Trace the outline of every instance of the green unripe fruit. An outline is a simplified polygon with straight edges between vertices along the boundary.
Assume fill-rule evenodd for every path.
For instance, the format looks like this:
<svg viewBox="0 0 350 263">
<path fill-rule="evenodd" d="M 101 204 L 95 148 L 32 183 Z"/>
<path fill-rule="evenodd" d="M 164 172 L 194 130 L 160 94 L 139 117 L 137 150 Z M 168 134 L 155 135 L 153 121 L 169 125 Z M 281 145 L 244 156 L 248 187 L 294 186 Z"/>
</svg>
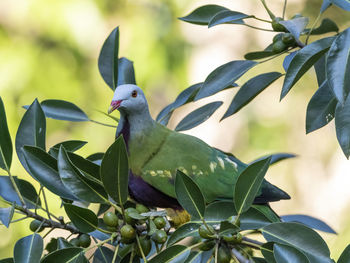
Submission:
<svg viewBox="0 0 350 263">
<path fill-rule="evenodd" d="M 201 225 L 199 229 L 198 230 L 199 234 L 202 238 L 209 239 L 213 239 L 214 237 L 215 231 L 213 227 L 209 225 L 208 224 L 208 229 L 205 225 Z"/>
<path fill-rule="evenodd" d="M 240 243 L 242 242 L 242 238 L 243 238 L 241 234 L 239 233 L 235 234 L 237 235 L 231 235 L 233 234 L 223 236 L 223 238 L 226 242 L 234 244 Z"/>
<path fill-rule="evenodd" d="M 303 17 L 301 13 L 297 13 L 294 15 L 293 16 L 291 19 L 300 18 L 298 17 Z"/>
<path fill-rule="evenodd" d="M 277 54 L 282 52 L 288 48 L 288 47 L 285 43 L 284 44 L 282 40 L 278 40 L 278 41 L 274 43 L 272 48 L 273 52 Z"/>
<path fill-rule="evenodd" d="M 140 214 L 143 213 L 149 212 L 149 209 L 145 206 L 141 204 L 137 204 L 136 207 L 136 209 Z"/>
<path fill-rule="evenodd" d="M 80 235 L 78 239 L 79 239 L 79 244 L 80 246 L 85 248 L 89 247 L 91 243 L 91 239 L 89 235 L 87 234 L 84 234 Z"/>
<path fill-rule="evenodd" d="M 139 212 L 134 208 L 130 208 L 132 207 L 125 209 L 125 221 L 127 224 L 134 225 L 137 221 L 137 220 L 131 217 L 130 216 L 131 213 L 135 213 L 139 214 Z"/>
<path fill-rule="evenodd" d="M 229 250 L 228 248 L 224 246 L 220 246 L 218 250 L 217 258 L 217 262 L 220 263 L 229 263 L 231 259 L 231 255 Z"/>
<path fill-rule="evenodd" d="M 40 226 L 41 224 L 42 222 L 38 220 L 33 220 L 30 224 L 30 230 L 33 232 L 40 232 L 44 230 L 44 227 L 42 226 L 40 227 Z M 39 230 L 39 226 L 40 228 Z"/>
<path fill-rule="evenodd" d="M 120 243 L 126 244 L 130 244 L 134 243 L 135 239 L 129 239 L 122 237 L 120 241 L 122 242 Z"/>
<path fill-rule="evenodd" d="M 278 23 L 281 21 L 283 21 L 283 18 L 279 17 L 275 17 L 272 22 L 272 27 L 274 31 L 279 32 L 285 32 L 287 31 L 285 27 L 282 25 Z"/>
<path fill-rule="evenodd" d="M 160 244 L 162 244 L 166 242 L 167 240 L 167 235 L 165 231 L 163 230 L 156 230 L 154 234 L 152 236 L 152 240 L 157 243 Z"/>
<path fill-rule="evenodd" d="M 284 33 L 282 37 L 282 42 L 287 45 L 289 46 L 295 43 L 295 41 L 294 36 L 290 33 Z"/>
<path fill-rule="evenodd" d="M 166 223 L 165 219 L 162 217 L 156 217 L 153 221 L 157 228 L 158 229 L 163 229 L 161 228 L 165 227 Z"/>
<path fill-rule="evenodd" d="M 130 225 L 124 225 L 120 230 L 120 231 L 122 238 L 129 239 L 129 240 L 133 240 L 136 236 L 136 232 L 134 228 Z"/>
<path fill-rule="evenodd" d="M 214 247 L 216 243 L 214 240 L 205 240 L 207 241 L 203 241 L 205 242 L 198 247 L 198 248 L 203 251 L 208 251 Z"/>
<path fill-rule="evenodd" d="M 284 33 L 280 33 L 276 34 L 273 38 L 273 43 L 278 42 L 276 41 L 281 40 Z"/>
<path fill-rule="evenodd" d="M 150 253 L 152 246 L 151 240 L 147 236 L 139 237 L 140 245 L 144 254 L 144 256 L 146 256 Z M 139 257 L 142 257 L 141 250 L 140 252 L 138 245 L 136 248 L 136 252 Z"/>
<path fill-rule="evenodd" d="M 236 216 L 230 216 L 227 220 L 228 222 L 238 227 L 240 227 L 240 221 L 238 217 Z"/>
<path fill-rule="evenodd" d="M 69 243 L 76 247 L 79 247 L 80 246 L 80 242 L 78 238 L 74 238 L 70 240 Z"/>
<path fill-rule="evenodd" d="M 110 227 L 117 227 L 118 225 L 118 218 L 116 214 L 112 212 L 106 212 L 103 217 L 103 220 L 106 225 Z"/>
</svg>

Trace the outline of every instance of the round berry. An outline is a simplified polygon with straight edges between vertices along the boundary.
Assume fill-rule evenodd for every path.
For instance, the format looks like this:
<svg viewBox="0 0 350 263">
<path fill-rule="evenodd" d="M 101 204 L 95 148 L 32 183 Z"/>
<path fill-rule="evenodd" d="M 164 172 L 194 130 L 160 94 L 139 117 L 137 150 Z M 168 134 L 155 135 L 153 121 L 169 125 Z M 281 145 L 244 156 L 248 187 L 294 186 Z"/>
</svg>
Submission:
<svg viewBox="0 0 350 263">
<path fill-rule="evenodd" d="M 130 214 L 139 214 L 139 212 L 134 208 L 130 207 L 126 209 L 125 210 L 125 221 L 127 224 L 134 225 L 137 221 L 137 220 L 131 217 Z"/>
<path fill-rule="evenodd" d="M 223 236 L 223 238 L 226 242 L 234 244 L 240 243 L 242 242 L 242 238 L 243 238 L 241 234 L 240 233 L 234 234 L 236 235 L 231 234 Z"/>
<path fill-rule="evenodd" d="M 103 217 L 103 220 L 106 225 L 106 226 L 113 227 L 117 227 L 118 225 L 118 218 L 116 214 L 112 212 L 106 212 Z"/>
<path fill-rule="evenodd" d="M 157 243 L 160 244 L 162 244 L 166 242 L 167 240 L 167 235 L 165 231 L 163 230 L 156 230 L 154 234 L 152 236 L 152 240 Z"/>
<path fill-rule="evenodd" d="M 136 209 L 140 214 L 143 213 L 149 212 L 149 209 L 145 206 L 141 204 L 137 204 L 136 207 Z"/>
<path fill-rule="evenodd" d="M 273 38 L 273 43 L 278 42 L 276 41 L 281 40 L 284 33 L 280 33 L 276 34 Z"/>
<path fill-rule="evenodd" d="M 277 54 L 282 52 L 287 49 L 288 46 L 284 43 L 283 42 L 282 40 L 278 40 L 278 41 L 274 43 L 272 48 L 273 52 Z"/>
<path fill-rule="evenodd" d="M 136 237 L 136 232 L 134 228 L 130 225 L 127 224 L 123 226 L 120 230 L 120 231 L 122 238 L 123 238 L 127 239 L 132 240 Z"/>
<path fill-rule="evenodd" d="M 44 230 L 44 227 L 42 226 L 41 225 L 42 222 L 38 220 L 33 220 L 30 224 L 30 230 L 33 232 L 40 232 Z"/>
<path fill-rule="evenodd" d="M 158 230 L 159 229 L 163 229 L 161 228 L 165 227 L 166 223 L 165 219 L 162 217 L 156 217 L 153 221 L 155 224 Z"/>
<path fill-rule="evenodd" d="M 272 27 L 274 31 L 279 32 L 286 32 L 286 28 L 281 24 L 278 22 L 283 21 L 283 18 L 279 17 L 275 17 L 272 22 Z"/>
<path fill-rule="evenodd" d="M 208 224 L 208 229 L 205 225 L 201 225 L 199 229 L 198 228 L 199 235 L 203 238 L 208 239 L 212 239 L 214 238 L 213 234 L 214 236 L 215 231 L 213 227 L 209 225 Z"/>
<path fill-rule="evenodd" d="M 216 243 L 214 240 L 205 240 L 203 244 L 201 244 L 198 248 L 203 251 L 208 251 L 214 247 Z"/>
<path fill-rule="evenodd" d="M 91 243 L 91 239 L 89 235 L 87 234 L 84 234 L 80 235 L 78 239 L 79 239 L 79 244 L 80 246 L 85 248 L 89 247 Z"/>
<path fill-rule="evenodd" d="M 80 246 L 80 242 L 78 238 L 74 238 L 70 240 L 69 243 L 76 247 L 79 247 Z"/>
<path fill-rule="evenodd" d="M 293 45 L 295 42 L 294 36 L 290 33 L 284 33 L 282 37 L 282 42 L 287 45 L 290 46 L 288 45 Z"/>
</svg>

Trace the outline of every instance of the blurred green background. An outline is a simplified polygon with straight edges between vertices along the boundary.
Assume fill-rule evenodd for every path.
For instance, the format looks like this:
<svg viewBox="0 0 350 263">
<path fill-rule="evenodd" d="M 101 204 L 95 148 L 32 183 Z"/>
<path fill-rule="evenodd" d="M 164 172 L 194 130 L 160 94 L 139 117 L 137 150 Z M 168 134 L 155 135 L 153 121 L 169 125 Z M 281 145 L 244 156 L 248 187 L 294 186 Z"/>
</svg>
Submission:
<svg viewBox="0 0 350 263">
<path fill-rule="evenodd" d="M 97 58 L 104 40 L 116 25 L 120 26 L 120 54 L 134 61 L 137 83 L 145 90 L 153 116 L 174 99 L 179 92 L 192 84 L 203 81 L 208 74 L 218 66 L 232 60 L 241 59 L 246 52 L 264 48 L 270 43 L 274 33 L 260 32 L 240 26 L 219 26 L 212 29 L 183 23 L 176 18 L 184 16 L 196 7 L 214 2 L 206 1 L 167 0 L 163 1 L 149 0 L 132 1 L 122 0 L 0 0 L 0 94 L 5 104 L 10 132 L 14 141 L 17 127 L 24 112 L 21 106 L 29 104 L 36 98 L 40 100 L 53 98 L 71 101 L 83 109 L 92 119 L 108 123 L 113 123 L 97 110 L 106 111 L 113 93 L 103 81 L 97 69 Z M 190 111 L 210 100 L 221 99 L 226 103 L 212 118 L 202 125 L 188 132 L 223 150 L 232 152 L 244 161 L 248 162 L 266 154 L 277 152 L 290 152 L 298 154 L 298 158 L 284 162 L 270 169 L 268 179 L 291 194 L 293 200 L 272 204 L 279 214 L 300 213 L 307 214 L 326 220 L 340 235 L 322 235 L 330 246 L 333 257 L 338 258 L 341 252 L 350 241 L 350 194 L 348 188 L 350 184 L 350 166 L 337 144 L 333 123 L 309 135 L 305 135 L 305 114 L 307 103 L 317 87 L 314 73 L 311 69 L 281 104 L 279 98 L 282 81 L 276 82 L 236 115 L 219 123 L 221 117 L 236 91 L 229 90 L 210 98 L 186 106 L 179 110 L 168 125 L 173 128 L 178 121 Z M 98 151 L 105 151 L 114 139 L 114 129 L 91 123 L 71 123 L 48 120 L 47 147 L 64 140 L 77 139 L 89 142 L 79 153 L 85 156 Z M 8 228 L 0 226 L 0 258 L 12 256 L 15 240 L 31 233 L 28 228 L 29 219 L 12 225 Z M 299 12 L 315 20 L 322 0 L 295 1 L 289 1 L 287 17 Z M 258 1 L 223 1 L 214 1 L 216 3 L 238 11 L 257 14 L 261 18 L 268 18 Z M 273 70 L 282 70 L 282 58 L 256 67 L 240 80 L 240 84 L 255 74 Z M 349 25 L 349 14 L 335 7 L 327 11 L 325 16 L 334 19 L 342 30 Z M 15 157 L 11 172 L 38 185 L 25 172 Z M 50 210 L 57 214 L 64 212 L 59 207 L 59 199 L 48 192 Z M 282 1 L 266 0 L 274 12 L 282 12 Z M 62 235 L 56 229 L 51 235 Z"/>
</svg>

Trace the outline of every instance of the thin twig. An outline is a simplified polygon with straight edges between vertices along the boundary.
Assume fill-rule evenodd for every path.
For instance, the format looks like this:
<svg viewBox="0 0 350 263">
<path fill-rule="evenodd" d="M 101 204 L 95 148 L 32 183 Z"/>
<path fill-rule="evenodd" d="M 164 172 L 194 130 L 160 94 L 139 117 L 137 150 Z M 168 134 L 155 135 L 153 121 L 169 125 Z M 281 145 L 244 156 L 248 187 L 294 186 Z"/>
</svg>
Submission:
<svg viewBox="0 0 350 263">
<path fill-rule="evenodd" d="M 272 32 L 276 32 L 274 30 L 266 29 L 258 27 L 252 26 L 253 25 L 243 24 L 244 25 L 251 28 L 263 31 Z"/>
<path fill-rule="evenodd" d="M 113 263 L 117 260 L 116 259 L 118 252 L 120 244 L 120 242 L 115 249 L 113 257 L 112 262 Z M 143 261 L 146 262 L 148 261 Z"/>
<path fill-rule="evenodd" d="M 285 0 L 284 3 L 282 17 L 284 20 L 285 16 L 286 8 L 287 4 L 287 0 Z"/>
<path fill-rule="evenodd" d="M 322 15 L 322 13 L 319 13 L 317 17 L 309 31 L 306 38 L 305 42 L 307 45 L 310 36 L 313 30 L 318 22 Z"/>
<path fill-rule="evenodd" d="M 90 121 L 97 124 L 109 127 L 116 128 L 117 126 L 104 123 L 90 119 L 89 121 Z"/>
<path fill-rule="evenodd" d="M 47 211 L 46 210 L 49 219 L 51 220 L 51 218 L 48 205 L 45 193 L 44 188 L 42 188 L 42 192 L 44 200 L 45 206 L 45 207 Z"/>
</svg>

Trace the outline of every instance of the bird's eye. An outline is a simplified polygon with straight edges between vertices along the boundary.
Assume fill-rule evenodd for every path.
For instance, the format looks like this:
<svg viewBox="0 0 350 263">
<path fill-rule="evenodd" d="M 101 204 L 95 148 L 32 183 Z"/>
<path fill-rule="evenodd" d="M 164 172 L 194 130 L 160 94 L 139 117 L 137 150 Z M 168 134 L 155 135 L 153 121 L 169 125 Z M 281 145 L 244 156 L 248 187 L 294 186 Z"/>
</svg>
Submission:
<svg viewBox="0 0 350 263">
<path fill-rule="evenodd" d="M 138 91 L 134 90 L 131 95 L 132 95 L 132 97 L 136 98 L 137 96 L 137 92 Z"/>
</svg>

